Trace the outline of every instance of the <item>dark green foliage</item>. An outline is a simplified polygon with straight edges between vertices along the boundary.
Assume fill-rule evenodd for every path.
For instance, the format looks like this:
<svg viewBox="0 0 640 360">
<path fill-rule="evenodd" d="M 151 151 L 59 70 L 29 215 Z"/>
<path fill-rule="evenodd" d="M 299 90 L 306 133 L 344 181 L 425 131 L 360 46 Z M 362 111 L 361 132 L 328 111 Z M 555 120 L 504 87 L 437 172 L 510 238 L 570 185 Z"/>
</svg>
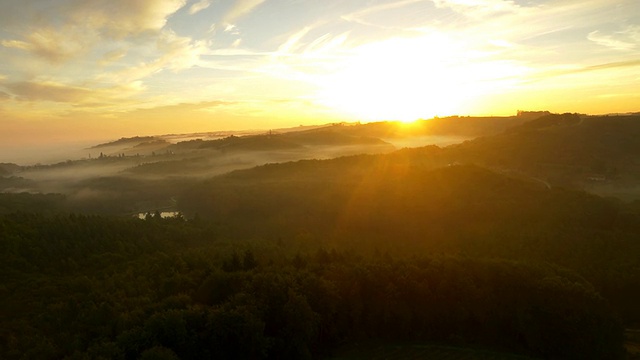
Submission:
<svg viewBox="0 0 640 360">
<path fill-rule="evenodd" d="M 292 163 L 267 165 L 214 178 L 193 189 L 182 198 L 181 205 L 187 212 L 195 212 L 225 225 L 219 233 L 231 237 L 258 237 L 275 240 L 282 237 L 296 239 L 295 244 L 315 243 L 370 253 L 377 249 L 405 256 L 416 252 L 460 254 L 475 257 L 493 257 L 558 264 L 575 270 L 592 282 L 615 306 L 627 323 L 640 322 L 638 282 L 640 265 L 640 226 L 640 212 L 634 204 L 627 205 L 580 191 L 546 187 L 538 182 L 497 173 L 474 165 L 455 165 L 440 167 L 429 159 L 442 155 L 442 149 L 425 148 L 420 150 L 408 150 L 388 155 L 347 157 L 326 161 L 311 160 Z M 295 257 L 292 264 L 300 270 L 306 267 L 304 258 Z"/>
<path fill-rule="evenodd" d="M 66 196 L 59 194 L 41 194 L 19 193 L 0 193 L 0 214 L 6 214 L 16 212 L 33 212 L 54 213 L 62 211 L 66 209 Z"/>
<path fill-rule="evenodd" d="M 161 346 L 157 346 L 146 350 L 142 353 L 139 359 L 142 360 L 179 360 L 180 358 L 170 349 Z"/>
<path fill-rule="evenodd" d="M 0 354 L 5 359 L 22 358 L 188 359 L 239 358 L 303 359 L 324 356 L 341 344 L 365 340 L 434 342 L 488 347 L 548 358 L 586 359 L 617 358 L 622 354 L 622 328 L 603 298 L 579 275 L 553 266 L 501 260 L 483 260 L 464 257 L 366 255 L 306 245 L 302 253 L 271 242 L 254 241 L 232 244 L 208 237 L 209 230 L 197 222 L 172 219 L 144 220 L 75 215 L 50 217 L 24 214 L 0 217 L 2 273 L 3 277 L 0 318 L 3 324 Z"/>
</svg>

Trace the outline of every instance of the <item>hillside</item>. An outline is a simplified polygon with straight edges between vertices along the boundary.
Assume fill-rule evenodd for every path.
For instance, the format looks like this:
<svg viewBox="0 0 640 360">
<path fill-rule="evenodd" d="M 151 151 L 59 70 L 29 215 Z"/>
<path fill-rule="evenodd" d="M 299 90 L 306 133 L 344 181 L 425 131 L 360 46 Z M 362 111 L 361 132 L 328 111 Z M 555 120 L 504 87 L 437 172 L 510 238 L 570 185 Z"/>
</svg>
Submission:
<svg viewBox="0 0 640 360">
<path fill-rule="evenodd" d="M 117 140 L 105 143 L 100 144 L 90 147 L 90 149 L 97 149 L 119 147 L 128 147 L 135 146 L 142 143 L 160 140 L 156 137 L 152 136 L 136 136 L 129 138 L 121 138 Z"/>
<path fill-rule="evenodd" d="M 0 163 L 0 176 L 7 176 L 12 174 L 20 170 L 20 166 L 16 164 L 10 163 Z"/>
<path fill-rule="evenodd" d="M 633 290 L 640 282 L 639 263 L 640 244 L 637 240 L 640 213 L 633 207 L 582 192 L 555 188 L 549 189 L 539 182 L 520 177 L 512 177 L 472 165 L 437 166 L 435 162 L 425 161 L 427 151 L 436 159 L 444 150 L 435 147 L 415 152 L 410 150 L 386 155 L 350 157 L 324 161 L 304 161 L 293 163 L 268 165 L 217 177 L 189 190 L 179 201 L 178 207 L 187 214 L 196 214 L 224 226 L 222 232 L 225 236 L 246 238 L 285 239 L 323 244 L 330 247 L 346 248 L 355 247 L 363 251 L 388 251 L 399 254 L 432 253 L 463 254 L 474 257 L 493 257 L 532 261 L 551 262 L 578 271 L 606 294 L 630 322 L 640 321 L 640 313 L 633 304 L 640 301 L 640 292 Z"/>
<path fill-rule="evenodd" d="M 570 114 L 563 115 L 550 115 L 511 129 L 499 135 L 480 138 L 447 148 L 444 156 L 451 161 L 475 163 L 501 170 L 510 170 L 520 172 L 536 178 L 542 179 L 553 186 L 564 186 L 584 189 L 599 194 L 633 200 L 639 198 L 638 185 L 640 178 L 640 144 L 637 140 L 640 135 L 640 116 L 581 116 Z"/>
</svg>

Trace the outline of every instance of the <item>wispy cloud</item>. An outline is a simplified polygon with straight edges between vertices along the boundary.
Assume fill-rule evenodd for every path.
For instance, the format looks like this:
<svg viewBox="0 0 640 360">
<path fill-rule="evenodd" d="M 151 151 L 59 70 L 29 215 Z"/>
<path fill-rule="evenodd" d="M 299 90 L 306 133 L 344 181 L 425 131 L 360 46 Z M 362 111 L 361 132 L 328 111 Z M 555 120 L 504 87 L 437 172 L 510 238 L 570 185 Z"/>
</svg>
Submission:
<svg viewBox="0 0 640 360">
<path fill-rule="evenodd" d="M 283 56 L 288 55 L 297 50 L 301 46 L 300 42 L 315 26 L 307 26 L 290 35 L 285 42 L 280 45 L 277 50 L 276 54 Z"/>
<path fill-rule="evenodd" d="M 60 24 L 79 26 L 89 29 L 100 29 L 111 35 L 125 36 L 151 30 L 160 30 L 166 23 L 167 17 L 174 13 L 186 4 L 186 0 L 84 0 L 80 1 L 58 0 L 32 0 L 27 2 L 9 1 L 0 1 L 0 23 L 9 28 L 16 29 L 47 27 L 56 27 Z"/>
<path fill-rule="evenodd" d="M 72 21 L 90 28 L 98 29 L 104 35 L 119 38 L 138 34 L 148 31 L 158 31 L 166 25 L 168 17 L 181 8 L 186 4 L 186 0 L 86 0 L 75 2 L 68 10 L 67 21 Z"/>
<path fill-rule="evenodd" d="M 236 25 L 234 24 L 227 24 L 224 29 L 223 31 L 226 33 L 229 33 L 235 35 L 239 35 L 240 33 Z"/>
<path fill-rule="evenodd" d="M 428 2 L 430 0 L 400 0 L 369 7 L 364 8 L 348 14 L 341 16 L 344 20 L 370 24 L 362 19 L 368 15 L 369 15 L 390 10 L 398 8 L 404 7 L 411 4 Z"/>
<path fill-rule="evenodd" d="M 206 41 L 195 41 L 188 37 L 180 36 L 171 30 L 163 33 L 158 42 L 158 48 L 163 55 L 156 62 L 158 66 L 176 71 L 191 67 L 197 64 L 200 56 L 208 50 Z"/>
<path fill-rule="evenodd" d="M 4 47 L 25 50 L 38 57 L 53 63 L 59 63 L 71 60 L 87 53 L 93 48 L 107 41 L 135 36 L 157 34 L 165 26 L 168 17 L 185 5 L 185 0 L 86 0 L 69 2 L 58 1 L 55 6 L 49 6 L 46 13 L 30 3 L 19 9 L 14 9 L 10 2 L 0 2 L 0 13 L 13 10 L 21 12 L 23 19 L 37 19 L 25 24 L 16 24 L 12 21 L 7 21 L 7 28 L 18 37 L 11 39 L 4 39 L 0 44 Z"/>
<path fill-rule="evenodd" d="M 609 69 L 620 68 L 625 68 L 636 67 L 640 66 L 640 60 L 633 60 L 629 61 L 624 61 L 607 63 L 589 66 L 577 71 L 581 72 L 592 71 Z"/>
<path fill-rule="evenodd" d="M 0 44 L 5 47 L 18 49 L 27 51 L 52 63 L 57 63 L 65 61 L 75 57 L 85 52 L 85 45 L 91 39 L 90 34 L 81 32 L 76 29 L 64 29 L 60 31 L 54 28 L 40 28 L 25 35 L 24 40 L 3 40 Z"/>
<path fill-rule="evenodd" d="M 142 62 L 134 66 L 127 67 L 121 70 L 112 73 L 100 74 L 97 77 L 98 80 L 116 83 L 123 82 L 129 82 L 143 79 L 160 72 L 164 70 L 179 71 L 197 65 L 200 60 L 200 57 L 208 52 L 208 47 L 205 41 L 195 41 L 190 38 L 180 36 L 171 31 L 163 31 L 158 38 L 156 47 L 157 51 L 156 56 L 153 60 Z"/>
<path fill-rule="evenodd" d="M 237 48 L 241 45 L 242 41 L 243 40 L 239 38 L 235 40 L 234 41 L 231 45 L 231 48 Z"/>
<path fill-rule="evenodd" d="M 136 82 L 104 88 L 97 88 L 93 86 L 82 86 L 69 84 L 53 81 L 41 81 L 33 80 L 31 81 L 21 81 L 5 84 L 5 87 L 15 96 L 17 101 L 24 101 L 33 102 L 46 101 L 60 103 L 64 103 L 76 106 L 92 106 L 92 104 L 104 104 L 118 102 L 127 97 L 142 90 L 141 84 Z"/>
<path fill-rule="evenodd" d="M 105 65 L 112 63 L 121 59 L 125 57 L 127 53 L 127 50 L 123 49 L 114 49 L 116 50 L 112 50 L 105 53 L 100 61 L 100 64 L 104 66 Z"/>
<path fill-rule="evenodd" d="M 1 42 L 0 40 L 0 45 L 1 45 L 7 48 L 12 48 L 24 50 L 30 50 L 32 45 L 28 43 L 23 41 L 15 40 L 2 40 Z"/>
<path fill-rule="evenodd" d="M 599 45 L 607 47 L 615 50 L 628 51 L 638 49 L 638 45 L 640 42 L 640 26 L 630 26 L 623 30 L 607 34 L 606 34 L 599 30 L 592 31 L 588 34 L 587 39 L 594 42 Z"/>
<path fill-rule="evenodd" d="M 182 103 L 144 108 L 137 108 L 127 111 L 131 114 L 143 115 L 148 115 L 153 113 L 165 115 L 168 113 L 175 114 L 179 114 L 184 112 L 205 111 L 215 108 L 226 107 L 237 105 L 238 103 L 234 101 L 216 100 L 205 101 L 192 103 Z"/>
<path fill-rule="evenodd" d="M 248 14 L 267 0 L 236 0 L 234 5 L 225 15 L 222 22 L 229 24 L 233 24 L 240 18 Z"/>
<path fill-rule="evenodd" d="M 514 1 L 510 0 L 432 0 L 435 5 L 440 8 L 449 8 L 464 15 L 474 17 L 483 17 L 491 14 L 508 13 L 514 13 L 520 8 Z"/>
<path fill-rule="evenodd" d="M 43 12 L 44 0 L 35 6 L 36 0 L 19 9 L 6 4 L 11 2 L 0 2 L 0 11 L 11 9 L 21 12 L 25 24 L 7 23 L 7 32 L 0 34 L 0 46 L 12 50 L 9 57 L 1 60 L 10 60 L 23 69 L 21 73 L 14 71 L 12 75 L 13 82 L 7 86 L 7 91 L 15 95 L 12 99 L 31 102 L 42 101 L 79 106 L 117 102 L 123 96 L 138 96 L 148 89 L 143 81 L 164 70 L 179 71 L 196 65 L 201 55 L 208 50 L 208 42 L 178 35 L 166 26 L 168 19 L 186 4 L 187 0 L 90 0 L 78 1 L 52 0 L 47 12 Z M 13 38 L 1 38 L 11 33 Z M 4 19 L 5 14 L 0 14 L 0 19 Z"/>
<path fill-rule="evenodd" d="M 201 0 L 196 3 L 193 4 L 189 9 L 189 14 L 193 15 L 199 12 L 208 8 L 211 4 L 210 0 Z"/>
<path fill-rule="evenodd" d="M 547 68 L 536 72 L 528 77 L 526 83 L 530 84 L 560 77 L 590 73 L 595 72 L 606 74 L 608 70 L 640 68 L 640 60 L 632 60 L 628 61 L 623 61 L 604 63 L 593 65 L 583 66 L 571 65 L 557 66 L 554 68 Z"/>
<path fill-rule="evenodd" d="M 6 85 L 9 90 L 17 96 L 19 100 L 30 101 L 37 101 L 41 100 L 48 101 L 70 103 L 77 103 L 82 102 L 91 96 L 92 92 L 90 89 L 65 85 L 51 82 L 22 81 L 24 82 L 15 82 Z"/>
</svg>

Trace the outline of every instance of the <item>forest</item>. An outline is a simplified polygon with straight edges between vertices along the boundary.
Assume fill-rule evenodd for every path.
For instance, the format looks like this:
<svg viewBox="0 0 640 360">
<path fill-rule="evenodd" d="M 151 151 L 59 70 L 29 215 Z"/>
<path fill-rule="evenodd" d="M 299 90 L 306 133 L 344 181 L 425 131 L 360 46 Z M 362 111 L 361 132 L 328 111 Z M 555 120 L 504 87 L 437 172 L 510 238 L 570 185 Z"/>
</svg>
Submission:
<svg viewBox="0 0 640 360">
<path fill-rule="evenodd" d="M 636 196 L 639 117 L 592 117 L 573 114 L 556 115 L 543 113 L 503 119 L 447 118 L 421 122 L 409 127 L 386 123 L 342 125 L 277 134 L 181 142 L 172 145 L 153 138 L 124 139 L 98 148 L 104 157 L 31 167 L 2 164 L 0 207 L 0 359 L 351 359 L 384 357 L 366 351 L 377 346 L 413 349 L 413 358 L 497 359 L 637 359 L 633 329 L 640 325 L 640 206 Z M 476 137 L 456 145 L 395 149 L 389 144 L 407 132 Z M 103 155 L 107 148 L 145 143 L 156 155 L 138 156 L 119 150 Z M 67 174 L 96 166 L 84 178 L 68 183 Z M 174 217 L 162 217 L 164 209 L 179 212 Z"/>
</svg>

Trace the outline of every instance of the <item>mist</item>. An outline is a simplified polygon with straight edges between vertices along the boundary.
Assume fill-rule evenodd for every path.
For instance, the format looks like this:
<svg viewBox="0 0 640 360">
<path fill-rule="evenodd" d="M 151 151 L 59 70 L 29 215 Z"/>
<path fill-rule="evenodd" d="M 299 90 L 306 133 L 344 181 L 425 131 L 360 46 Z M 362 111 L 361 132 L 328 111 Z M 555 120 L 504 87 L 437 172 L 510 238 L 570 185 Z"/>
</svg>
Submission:
<svg viewBox="0 0 640 360">
<path fill-rule="evenodd" d="M 177 211 L 175 199 L 180 197 L 183 192 L 205 180 L 235 171 L 252 168 L 267 164 L 293 162 L 303 160 L 323 160 L 356 155 L 388 154 L 402 148 L 416 148 L 431 145 L 442 147 L 461 143 L 474 137 L 498 132 L 521 123 L 524 119 L 510 117 L 490 119 L 451 118 L 417 122 L 410 126 L 397 122 L 385 122 L 361 124 L 331 124 L 322 126 L 284 129 L 273 131 L 216 132 L 143 136 L 91 143 L 84 141 L 38 145 L 24 149 L 5 146 L 2 153 L 2 162 L 19 164 L 15 167 L 6 165 L 1 168 L 0 191 L 7 193 L 56 193 L 65 195 L 72 209 L 88 212 L 123 214 L 134 214 L 158 210 Z"/>
<path fill-rule="evenodd" d="M 126 214 L 144 213 L 161 209 L 165 211 L 175 211 L 175 199 L 186 189 L 204 180 L 237 170 L 246 169 L 270 163 L 278 163 L 310 159 L 326 159 L 350 155 L 387 153 L 396 150 L 395 146 L 381 139 L 343 134 L 341 125 L 316 128 L 287 129 L 277 132 L 218 132 L 135 137 L 102 142 L 75 142 L 48 144 L 25 148 L 4 146 L 1 161 L 6 164 L 18 164 L 3 166 L 0 181 L 0 191 L 7 193 L 51 193 L 64 194 L 72 209 L 87 212 Z"/>
<path fill-rule="evenodd" d="M 93 155 L 87 148 L 96 144 L 96 140 L 81 140 L 83 141 L 62 142 L 22 145 L 14 145 L 0 144 L 0 163 L 13 163 L 24 166 L 40 164 L 52 164 L 68 160 L 75 160 L 87 158 Z"/>
<path fill-rule="evenodd" d="M 460 143 L 474 138 L 470 136 L 460 136 L 438 135 L 423 135 L 421 136 L 396 137 L 388 138 L 383 138 L 383 140 L 398 148 L 412 148 L 433 145 L 442 147 Z"/>
</svg>

